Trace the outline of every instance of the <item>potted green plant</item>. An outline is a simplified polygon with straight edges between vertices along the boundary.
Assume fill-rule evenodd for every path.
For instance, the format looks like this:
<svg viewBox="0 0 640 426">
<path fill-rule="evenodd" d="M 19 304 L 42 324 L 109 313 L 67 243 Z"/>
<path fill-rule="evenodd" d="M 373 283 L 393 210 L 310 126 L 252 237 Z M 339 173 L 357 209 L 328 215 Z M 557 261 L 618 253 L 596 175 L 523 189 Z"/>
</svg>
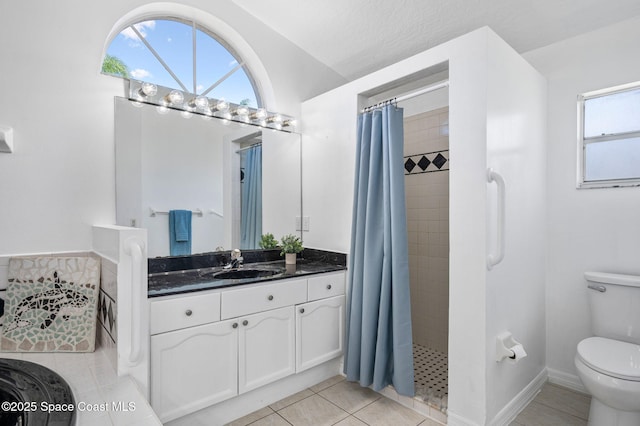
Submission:
<svg viewBox="0 0 640 426">
<path fill-rule="evenodd" d="M 304 249 L 302 243 L 298 237 L 292 234 L 288 234 L 281 238 L 281 255 L 285 255 L 285 264 L 291 265 L 296 263 L 296 255 Z"/>
<path fill-rule="evenodd" d="M 278 247 L 278 242 L 275 238 L 273 234 L 269 233 L 268 233 L 261 235 L 261 239 L 259 242 L 259 247 L 262 249 L 274 249 Z"/>
</svg>

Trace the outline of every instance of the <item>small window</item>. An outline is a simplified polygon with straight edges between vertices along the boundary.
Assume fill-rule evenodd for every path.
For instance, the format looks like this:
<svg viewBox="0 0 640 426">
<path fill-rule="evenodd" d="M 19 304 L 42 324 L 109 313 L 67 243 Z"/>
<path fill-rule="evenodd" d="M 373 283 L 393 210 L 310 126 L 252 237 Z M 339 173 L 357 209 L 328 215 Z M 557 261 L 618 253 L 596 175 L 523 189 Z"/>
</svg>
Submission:
<svg viewBox="0 0 640 426">
<path fill-rule="evenodd" d="M 579 126 L 578 188 L 620 187 L 625 186 L 640 186 L 640 82 L 630 84 L 583 94 L 578 97 Z"/>
<path fill-rule="evenodd" d="M 125 28 L 111 41 L 104 58 L 102 70 L 105 74 L 148 82 L 189 93 L 206 96 L 256 108 L 262 106 L 260 96 L 253 79 L 242 59 L 219 37 L 194 21 L 184 21 L 177 18 L 164 18 L 138 22 Z"/>
</svg>

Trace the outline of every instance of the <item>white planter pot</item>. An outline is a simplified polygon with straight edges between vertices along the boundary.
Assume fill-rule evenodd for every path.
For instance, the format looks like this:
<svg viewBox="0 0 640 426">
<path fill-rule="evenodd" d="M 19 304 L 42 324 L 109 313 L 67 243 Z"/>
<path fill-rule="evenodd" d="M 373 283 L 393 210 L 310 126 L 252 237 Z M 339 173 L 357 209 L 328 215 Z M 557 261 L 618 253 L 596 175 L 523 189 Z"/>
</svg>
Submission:
<svg viewBox="0 0 640 426">
<path fill-rule="evenodd" d="M 296 263 L 296 258 L 297 254 L 295 253 L 285 253 L 285 264 L 290 265 L 295 265 Z"/>
</svg>

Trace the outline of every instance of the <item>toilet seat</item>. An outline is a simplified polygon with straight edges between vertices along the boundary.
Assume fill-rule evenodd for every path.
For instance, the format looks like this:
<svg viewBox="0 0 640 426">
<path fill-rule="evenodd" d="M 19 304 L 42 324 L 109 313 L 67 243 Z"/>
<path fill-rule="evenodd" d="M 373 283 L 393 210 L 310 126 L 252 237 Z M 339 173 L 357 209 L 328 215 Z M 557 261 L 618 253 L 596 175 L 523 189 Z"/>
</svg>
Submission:
<svg viewBox="0 0 640 426">
<path fill-rule="evenodd" d="M 581 341 L 578 345 L 577 350 L 577 355 L 580 360 L 589 367 L 603 374 L 624 380 L 640 382 L 640 345 L 599 337 L 591 337 Z"/>
</svg>

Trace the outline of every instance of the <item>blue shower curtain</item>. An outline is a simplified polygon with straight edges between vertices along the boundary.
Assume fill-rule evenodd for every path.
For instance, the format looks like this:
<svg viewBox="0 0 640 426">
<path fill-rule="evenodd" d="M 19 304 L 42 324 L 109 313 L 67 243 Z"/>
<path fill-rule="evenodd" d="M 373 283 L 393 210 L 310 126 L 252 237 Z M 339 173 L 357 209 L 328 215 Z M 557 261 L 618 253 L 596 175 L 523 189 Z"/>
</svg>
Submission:
<svg viewBox="0 0 640 426">
<path fill-rule="evenodd" d="M 414 396 L 414 386 L 408 255 L 403 159 L 403 110 L 388 104 L 384 108 L 361 114 L 358 118 L 358 138 L 350 260 L 348 273 L 349 279 L 349 303 L 347 310 L 346 344 L 344 370 L 348 380 L 379 390 L 391 383 L 401 395 Z"/>
<path fill-rule="evenodd" d="M 251 148 L 246 151 L 244 174 L 244 180 L 242 184 L 241 227 L 241 243 L 240 248 L 245 249 L 257 249 L 262 233 L 262 147 L 259 145 Z"/>
</svg>

